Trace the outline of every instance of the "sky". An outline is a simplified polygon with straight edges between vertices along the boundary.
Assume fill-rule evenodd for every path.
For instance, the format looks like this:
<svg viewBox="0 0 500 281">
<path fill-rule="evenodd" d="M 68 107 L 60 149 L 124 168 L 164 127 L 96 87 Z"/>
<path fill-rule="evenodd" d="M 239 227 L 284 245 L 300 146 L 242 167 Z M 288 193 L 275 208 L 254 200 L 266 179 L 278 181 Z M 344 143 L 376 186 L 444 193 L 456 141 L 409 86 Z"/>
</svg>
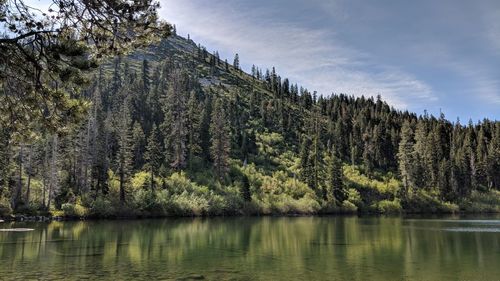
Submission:
<svg viewBox="0 0 500 281">
<path fill-rule="evenodd" d="M 376 1 L 364 0 L 282 0 L 227 1 L 175 0 L 161 0 L 161 17 L 176 25 L 178 35 L 191 37 L 194 41 L 203 45 L 210 51 L 217 51 L 231 63 L 235 53 L 239 54 L 241 66 L 248 71 L 253 64 L 265 69 L 274 66 L 281 76 L 320 94 L 343 93 L 358 96 L 380 96 L 395 108 L 423 114 L 425 110 L 437 117 L 442 111 L 448 119 L 455 121 L 457 117 L 465 124 L 470 118 L 475 122 L 484 118 L 500 120 L 500 0 L 476 0 L 423 0 L 415 1 L 381 0 Z"/>
<path fill-rule="evenodd" d="M 500 120 L 500 0 L 427 0 L 411 1 L 389 0 L 230 0 L 160 0 L 162 6 L 159 16 L 176 26 L 178 34 L 192 39 L 206 47 L 211 52 L 216 50 L 231 63 L 235 53 L 239 54 L 241 66 L 248 72 L 253 64 L 263 69 L 274 67 L 281 76 L 320 94 L 328 96 L 333 93 L 341 93 L 358 96 L 380 96 L 395 108 L 423 114 L 425 110 L 437 117 L 442 111 L 448 119 L 454 121 L 458 118 L 465 124 L 470 118 L 475 122 L 484 118 Z M 25 0 L 32 5 L 44 8 L 50 0 Z"/>
</svg>

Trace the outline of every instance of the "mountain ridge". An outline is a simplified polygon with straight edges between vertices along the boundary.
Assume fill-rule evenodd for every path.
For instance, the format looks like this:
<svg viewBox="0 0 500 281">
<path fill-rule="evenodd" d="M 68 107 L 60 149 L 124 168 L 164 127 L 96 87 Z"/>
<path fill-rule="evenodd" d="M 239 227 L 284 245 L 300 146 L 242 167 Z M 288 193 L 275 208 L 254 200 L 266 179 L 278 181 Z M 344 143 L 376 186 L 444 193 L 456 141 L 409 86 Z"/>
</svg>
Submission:
<svg viewBox="0 0 500 281">
<path fill-rule="evenodd" d="M 250 74 L 240 70 L 238 58 L 231 64 L 218 58 L 217 52 L 211 53 L 191 40 L 174 35 L 155 46 L 120 57 L 102 66 L 82 95 L 92 104 L 87 117 L 72 127 L 66 135 L 46 135 L 26 152 L 23 145 L 12 150 L 19 156 L 21 169 L 11 169 L 11 176 L 27 179 L 38 199 L 26 200 L 18 196 L 27 192 L 22 184 L 11 188 L 17 211 L 38 204 L 41 211 L 54 208 L 66 216 L 86 217 L 278 214 L 440 212 L 499 212 L 500 201 L 500 123 L 486 119 L 477 124 L 462 125 L 445 119 L 398 110 L 378 98 L 343 95 L 318 96 L 280 76 L 273 69 L 264 71 L 254 66 Z M 37 171 L 22 169 L 29 160 L 40 164 Z"/>
</svg>

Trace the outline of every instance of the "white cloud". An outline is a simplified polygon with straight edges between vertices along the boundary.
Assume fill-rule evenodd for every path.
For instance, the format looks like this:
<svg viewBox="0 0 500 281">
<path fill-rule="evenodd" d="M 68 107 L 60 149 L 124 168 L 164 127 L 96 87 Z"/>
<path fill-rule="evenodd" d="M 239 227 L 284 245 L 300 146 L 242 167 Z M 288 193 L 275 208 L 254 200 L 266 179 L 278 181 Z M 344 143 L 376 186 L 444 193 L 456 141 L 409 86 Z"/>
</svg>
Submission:
<svg viewBox="0 0 500 281">
<path fill-rule="evenodd" d="M 496 54 L 500 56 L 500 20 L 499 22 L 500 16 L 500 9 L 497 10 L 485 11 L 484 21 L 485 27 L 484 31 L 484 35 L 490 44 L 493 50 Z"/>
<path fill-rule="evenodd" d="M 307 28 L 289 21 L 280 21 L 276 16 L 272 22 L 265 19 L 270 18 L 267 10 L 256 8 L 244 11 L 231 12 L 231 2 L 221 5 L 217 2 L 203 3 L 192 1 L 175 1 L 167 0 L 162 2 L 164 9 L 160 12 L 166 19 L 177 25 L 180 32 L 188 31 L 193 39 L 212 48 L 218 48 L 222 55 L 230 57 L 232 52 L 238 52 L 243 63 L 248 62 L 263 67 L 275 66 L 281 75 L 322 94 L 341 93 L 370 96 L 380 95 L 392 105 L 402 109 L 407 108 L 409 104 L 429 104 L 437 99 L 430 86 L 411 75 L 389 66 L 375 65 L 370 55 L 351 48 L 338 40 L 332 27 L 317 29 Z"/>
<path fill-rule="evenodd" d="M 500 104 L 500 79 L 496 77 L 492 77 L 489 69 L 476 63 L 472 62 L 463 61 L 459 62 L 450 63 L 453 69 L 463 77 L 469 81 L 471 85 L 469 88 L 464 89 L 466 94 L 471 95 L 477 95 L 483 102 L 496 104 Z"/>
<path fill-rule="evenodd" d="M 460 95 L 478 103 L 500 104 L 500 78 L 494 75 L 495 71 L 491 69 L 489 62 L 485 62 L 484 58 L 471 55 L 467 56 L 460 55 L 454 52 L 453 46 L 437 42 L 423 42 L 414 45 L 412 51 L 415 60 L 419 61 L 425 65 L 431 65 L 436 68 L 444 69 L 446 74 L 452 74 L 458 77 L 456 81 L 460 81 L 461 88 L 459 92 L 451 93 L 447 93 L 450 95 Z"/>
</svg>

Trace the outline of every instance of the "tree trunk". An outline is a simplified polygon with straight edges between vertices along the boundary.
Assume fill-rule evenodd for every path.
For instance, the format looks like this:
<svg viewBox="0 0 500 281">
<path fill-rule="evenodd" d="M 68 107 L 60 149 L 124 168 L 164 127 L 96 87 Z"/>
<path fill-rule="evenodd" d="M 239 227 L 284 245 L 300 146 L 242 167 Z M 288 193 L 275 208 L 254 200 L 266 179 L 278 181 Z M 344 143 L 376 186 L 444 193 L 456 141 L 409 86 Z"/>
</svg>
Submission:
<svg viewBox="0 0 500 281">
<path fill-rule="evenodd" d="M 53 139 L 53 141 L 51 165 L 50 180 L 48 194 L 48 199 L 47 208 L 50 209 L 50 205 L 52 200 L 53 194 L 56 191 L 58 182 L 57 159 L 57 152 L 58 142 L 57 135 L 55 135 Z"/>
<path fill-rule="evenodd" d="M 48 197 L 46 207 L 48 211 L 50 208 L 51 201 L 52 197 L 51 199 L 52 187 L 52 180 L 50 180 L 49 183 L 49 187 L 47 193 L 48 193 Z"/>
<path fill-rule="evenodd" d="M 123 204 L 125 201 L 125 187 L 124 185 L 125 177 L 123 169 L 120 169 L 120 188 L 119 186 L 120 192 L 120 202 Z"/>
<path fill-rule="evenodd" d="M 13 210 L 14 209 L 16 209 L 21 201 L 22 187 L 22 181 L 23 161 L 23 154 L 24 146 L 25 145 L 21 144 L 18 159 L 18 168 L 19 166 L 18 173 L 18 182 L 17 186 L 12 203 Z"/>
<path fill-rule="evenodd" d="M 45 209 L 46 207 L 46 187 L 47 183 L 45 178 L 44 176 L 43 183 L 42 199 L 42 205 Z"/>
<path fill-rule="evenodd" d="M 28 167 L 28 172 L 27 187 L 25 201 L 28 206 L 30 202 L 30 191 L 32 172 L 32 168 L 33 170 L 32 163 L 32 153 L 33 149 L 31 145 L 30 146 L 29 150 Z"/>
<path fill-rule="evenodd" d="M 84 173 L 83 186 L 84 192 L 88 193 L 90 188 L 89 189 L 88 182 L 88 168 L 90 161 L 89 162 L 90 155 L 90 151 L 89 146 L 90 148 L 90 128 L 91 124 L 89 121 L 89 125 L 87 127 L 85 143 L 86 155 L 84 155 Z"/>
</svg>

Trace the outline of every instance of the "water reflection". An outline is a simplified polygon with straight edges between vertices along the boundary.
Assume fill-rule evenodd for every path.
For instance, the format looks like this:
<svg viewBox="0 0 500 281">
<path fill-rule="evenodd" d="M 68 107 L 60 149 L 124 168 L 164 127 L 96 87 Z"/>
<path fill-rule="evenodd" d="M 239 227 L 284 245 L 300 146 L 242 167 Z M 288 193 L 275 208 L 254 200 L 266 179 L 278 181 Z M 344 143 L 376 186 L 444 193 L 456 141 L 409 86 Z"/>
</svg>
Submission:
<svg viewBox="0 0 500 281">
<path fill-rule="evenodd" d="M 14 279 L 25 280 L 32 278 L 45 280 L 62 279 L 134 279 L 205 278 L 211 280 L 333 280 L 402 280 L 496 280 L 500 274 L 500 235 L 494 232 L 476 231 L 477 228 L 497 229 L 499 220 L 450 220 L 427 220 L 380 217 L 317 217 L 279 218 L 266 217 L 262 218 L 211 218 L 122 221 L 67 222 L 2 224 L 1 228 L 12 227 L 35 228 L 32 232 L 21 233 L 5 232 L 0 234 L 0 280 Z M 446 231 L 451 229 L 465 229 L 468 231 Z"/>
</svg>

